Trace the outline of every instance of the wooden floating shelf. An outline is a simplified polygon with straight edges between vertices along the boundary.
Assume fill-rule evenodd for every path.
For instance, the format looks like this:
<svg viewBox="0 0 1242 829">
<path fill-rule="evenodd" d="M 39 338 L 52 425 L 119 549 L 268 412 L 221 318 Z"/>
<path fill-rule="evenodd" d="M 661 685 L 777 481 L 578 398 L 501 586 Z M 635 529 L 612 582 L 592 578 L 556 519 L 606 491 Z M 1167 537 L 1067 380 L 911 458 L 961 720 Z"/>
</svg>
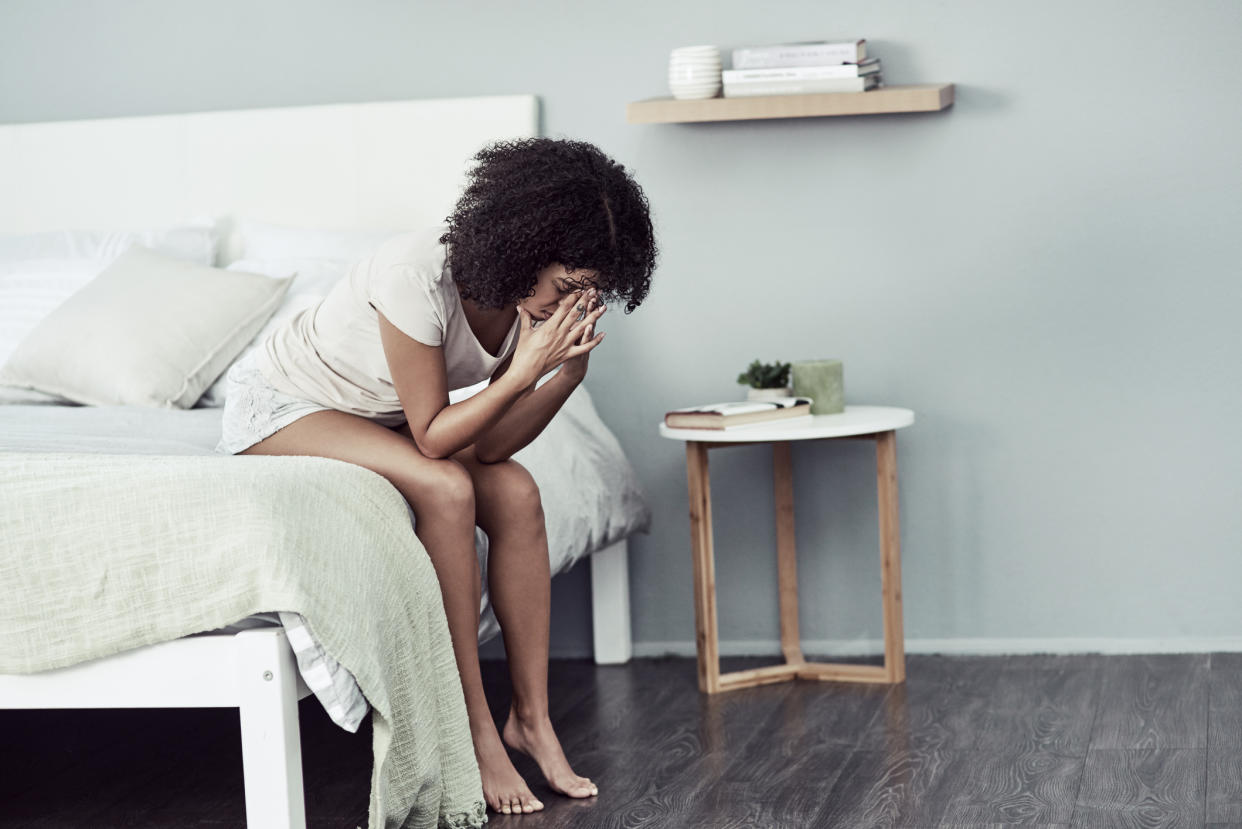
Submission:
<svg viewBox="0 0 1242 829">
<path fill-rule="evenodd" d="M 677 123 L 916 112 L 942 111 L 954 102 L 954 84 L 923 84 L 881 87 L 867 92 L 806 94 L 684 100 L 660 98 L 628 103 L 626 116 L 629 123 Z"/>
</svg>

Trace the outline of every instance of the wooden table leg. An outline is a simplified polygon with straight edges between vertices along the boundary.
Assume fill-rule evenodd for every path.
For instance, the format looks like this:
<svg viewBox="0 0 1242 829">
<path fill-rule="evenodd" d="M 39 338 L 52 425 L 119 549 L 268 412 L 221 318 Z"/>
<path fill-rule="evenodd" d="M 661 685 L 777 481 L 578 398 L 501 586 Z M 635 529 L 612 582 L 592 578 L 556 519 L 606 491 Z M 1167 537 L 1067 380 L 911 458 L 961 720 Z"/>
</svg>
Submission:
<svg viewBox="0 0 1242 829">
<path fill-rule="evenodd" d="M 694 587 L 699 690 L 708 693 L 715 693 L 720 690 L 717 618 L 709 470 L 706 444 L 689 440 L 686 444 Z"/>
<path fill-rule="evenodd" d="M 889 682 L 899 683 L 905 680 L 905 666 L 901 576 L 900 533 L 898 501 L 896 449 L 896 432 L 891 430 L 876 436 L 879 526 L 881 550 L 883 623 L 885 643 L 884 669 Z"/>
<path fill-rule="evenodd" d="M 900 533 L 898 515 L 895 431 L 862 436 L 876 439 L 882 582 L 882 605 L 885 645 L 884 666 L 807 662 L 800 646 L 793 502 L 791 443 L 774 442 L 774 489 L 776 512 L 777 556 L 782 650 L 787 664 L 721 674 L 720 670 L 710 492 L 707 451 L 713 444 L 690 441 L 686 443 L 694 575 L 696 633 L 699 689 L 706 694 L 794 679 L 805 679 L 873 683 L 900 683 L 905 681 L 905 668 L 900 565 Z"/>
<path fill-rule="evenodd" d="M 882 573 L 882 610 L 885 640 L 884 667 L 841 663 L 804 662 L 796 670 L 796 677 L 803 679 L 830 680 L 847 682 L 900 683 L 905 681 L 904 642 L 902 624 L 900 560 L 900 533 L 898 524 L 895 431 L 891 431 L 859 437 L 875 438 L 877 447 L 877 471 Z M 734 674 L 726 674 L 720 678 L 725 688 L 735 686 Z M 784 613 L 785 583 L 783 573 L 781 579 L 782 603 L 782 630 L 784 634 Z M 778 540 L 781 532 L 780 484 L 778 482 Z M 792 550 L 792 526 L 788 531 Z M 789 508 L 789 520 L 792 525 L 792 507 Z"/>
<path fill-rule="evenodd" d="M 787 664 L 802 665 L 805 661 L 800 642 L 798 611 L 798 594 L 791 447 L 790 441 L 773 443 L 775 516 L 776 527 L 781 642 L 782 652 Z"/>
</svg>

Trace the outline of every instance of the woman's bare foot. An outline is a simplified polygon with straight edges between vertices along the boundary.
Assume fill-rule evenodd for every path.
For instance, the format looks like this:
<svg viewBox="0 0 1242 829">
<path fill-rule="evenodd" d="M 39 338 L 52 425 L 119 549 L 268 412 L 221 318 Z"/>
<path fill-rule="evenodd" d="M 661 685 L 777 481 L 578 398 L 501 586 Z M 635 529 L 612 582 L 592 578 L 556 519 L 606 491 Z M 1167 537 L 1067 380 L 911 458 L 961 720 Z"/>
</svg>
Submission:
<svg viewBox="0 0 1242 829">
<path fill-rule="evenodd" d="M 598 795 L 598 789 L 592 781 L 574 773 L 567 760 L 548 716 L 522 719 L 512 706 L 503 731 L 503 740 L 508 746 L 533 758 L 539 766 L 551 788 L 570 797 L 583 798 Z"/>
<path fill-rule="evenodd" d="M 475 739 L 475 751 L 480 771 L 485 799 L 491 809 L 503 814 L 522 814 L 541 810 L 545 807 L 533 794 L 512 764 L 503 746 L 492 728 L 492 735 Z"/>
</svg>

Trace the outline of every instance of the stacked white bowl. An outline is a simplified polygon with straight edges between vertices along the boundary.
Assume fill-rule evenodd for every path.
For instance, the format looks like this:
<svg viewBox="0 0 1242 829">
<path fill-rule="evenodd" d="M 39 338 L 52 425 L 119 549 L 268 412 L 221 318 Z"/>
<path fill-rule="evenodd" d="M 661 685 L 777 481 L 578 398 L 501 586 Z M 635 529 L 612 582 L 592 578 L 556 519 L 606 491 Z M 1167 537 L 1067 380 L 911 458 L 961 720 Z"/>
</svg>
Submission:
<svg viewBox="0 0 1242 829">
<path fill-rule="evenodd" d="M 673 97 L 677 99 L 701 99 L 714 97 L 720 92 L 722 63 L 719 49 L 715 46 L 706 45 L 675 48 L 671 51 L 669 63 L 669 87 Z"/>
</svg>

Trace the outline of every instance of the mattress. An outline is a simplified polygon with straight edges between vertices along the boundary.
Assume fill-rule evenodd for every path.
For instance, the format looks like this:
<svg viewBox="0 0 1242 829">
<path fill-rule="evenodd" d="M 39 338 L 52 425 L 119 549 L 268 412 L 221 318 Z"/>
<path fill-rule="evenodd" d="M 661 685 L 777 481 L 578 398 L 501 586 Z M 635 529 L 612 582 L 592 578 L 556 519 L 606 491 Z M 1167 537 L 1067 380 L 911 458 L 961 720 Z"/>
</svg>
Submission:
<svg viewBox="0 0 1242 829">
<path fill-rule="evenodd" d="M 553 575 L 569 569 L 576 561 L 649 526 L 650 512 L 632 469 L 612 433 L 600 419 L 586 389 L 579 386 L 537 439 L 514 457 L 531 472 L 541 491 L 548 534 L 550 565 Z M 0 405 L 0 452 L 150 455 L 215 455 L 223 409 L 216 408 L 169 410 L 132 407 L 102 407 L 59 405 Z M 367 705 L 353 680 L 312 637 L 297 614 L 271 613 L 238 621 L 232 630 L 262 624 L 284 623 L 304 680 L 336 723 L 353 732 L 367 712 Z M 479 636 L 483 642 L 500 632 L 487 595 L 486 569 L 488 538 L 476 528 L 476 550 L 484 577 Z"/>
<path fill-rule="evenodd" d="M 47 452 L 160 455 L 211 455 L 219 438 L 222 409 L 163 410 L 134 407 L 97 407 L 62 405 L 0 405 L 0 452 Z"/>
<path fill-rule="evenodd" d="M 165 410 L 134 407 L 98 407 L 55 405 L 0 405 L 0 452 L 114 454 L 137 455 L 215 455 L 214 446 L 218 439 L 222 409 Z M 304 681 L 335 723 L 348 731 L 356 731 L 369 708 L 355 681 L 310 634 L 306 623 L 297 613 L 273 612 L 247 617 L 215 633 L 230 634 L 260 626 L 284 626 Z"/>
</svg>

